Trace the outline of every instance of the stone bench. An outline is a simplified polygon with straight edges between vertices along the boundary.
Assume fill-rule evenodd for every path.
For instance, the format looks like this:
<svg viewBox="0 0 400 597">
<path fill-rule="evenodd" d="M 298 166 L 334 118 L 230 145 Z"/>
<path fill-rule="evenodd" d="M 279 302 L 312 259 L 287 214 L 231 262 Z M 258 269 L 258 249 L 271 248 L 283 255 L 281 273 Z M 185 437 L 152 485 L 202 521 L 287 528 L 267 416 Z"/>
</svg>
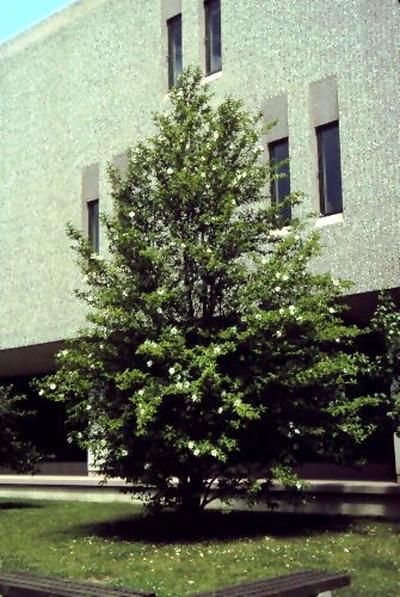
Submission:
<svg viewBox="0 0 400 597">
<path fill-rule="evenodd" d="M 328 597 L 333 589 L 338 589 L 350 584 L 350 577 L 344 574 L 315 571 L 302 571 L 304 572 L 291 573 L 276 577 L 223 588 L 208 592 L 198 593 L 192 597 L 317 597 Z M 102 584 L 75 581 L 67 579 L 48 577 L 40 575 L 24 573 L 12 574 L 0 574 L 0 597 L 131 597 L 155 597 L 155 593 L 113 588 Z"/>
<path fill-rule="evenodd" d="M 309 570 L 284 575 L 243 584 L 226 587 L 209 592 L 204 592 L 192 596 L 195 597 L 300 597 L 326 597 L 330 596 L 333 589 L 338 589 L 350 585 L 350 576 L 345 574 Z"/>
<path fill-rule="evenodd" d="M 99 583 L 93 583 L 76 581 L 57 577 L 49 577 L 36 574 L 22 573 L 10 574 L 0 573 L 0 597 L 94 597 L 155 597 L 155 593 L 149 592 L 143 592 L 126 589 L 118 589 Z"/>
</svg>

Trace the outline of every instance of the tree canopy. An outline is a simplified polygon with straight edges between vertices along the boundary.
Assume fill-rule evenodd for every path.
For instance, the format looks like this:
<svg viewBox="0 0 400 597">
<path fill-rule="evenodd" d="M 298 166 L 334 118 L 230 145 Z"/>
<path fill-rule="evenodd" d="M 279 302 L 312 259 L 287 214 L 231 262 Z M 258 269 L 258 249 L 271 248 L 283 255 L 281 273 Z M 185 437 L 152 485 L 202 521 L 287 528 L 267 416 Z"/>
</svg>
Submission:
<svg viewBox="0 0 400 597">
<path fill-rule="evenodd" d="M 282 206 L 270 205 L 270 180 L 278 174 L 265 163 L 260 116 L 248 114 L 241 101 L 229 97 L 218 104 L 197 69 L 188 68 L 170 94 L 170 107 L 166 112 L 155 116 L 156 134 L 132 148 L 126 174 L 111 167 L 113 211 L 102 219 L 108 243 L 105 256 L 98 255 L 79 230 L 69 227 L 84 280 L 78 295 L 88 305 L 87 325 L 58 356 L 59 370 L 42 384 L 42 392 L 53 399 L 67 401 L 70 422 L 80 443 L 97 455 L 98 472 L 150 488 L 153 506 L 203 507 L 216 496 L 226 500 L 241 491 L 251 498 L 258 498 L 274 479 L 296 487 L 295 467 L 305 459 L 327 458 L 339 461 L 372 431 L 362 415 L 377 399 L 358 395 L 354 388 L 365 358 L 352 347 L 359 330 L 343 322 L 341 297 L 347 284 L 309 266 L 320 250 L 318 232 L 294 218 L 289 222 L 282 220 Z M 285 201 L 296 205 L 301 196 L 295 193 Z"/>
</svg>

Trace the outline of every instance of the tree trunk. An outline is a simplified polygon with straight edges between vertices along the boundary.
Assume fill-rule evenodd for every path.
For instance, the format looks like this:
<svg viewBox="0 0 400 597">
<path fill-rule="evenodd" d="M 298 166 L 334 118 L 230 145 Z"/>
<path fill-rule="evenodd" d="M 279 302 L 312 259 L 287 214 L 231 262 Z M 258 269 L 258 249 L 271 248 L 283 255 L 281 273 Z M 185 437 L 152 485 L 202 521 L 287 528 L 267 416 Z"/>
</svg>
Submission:
<svg viewBox="0 0 400 597">
<path fill-rule="evenodd" d="M 202 504 L 202 499 L 204 492 L 204 483 L 201 475 L 191 474 L 180 479 L 179 483 L 180 493 L 180 503 L 179 510 L 184 516 L 193 517 L 200 515 L 204 508 Z"/>
</svg>

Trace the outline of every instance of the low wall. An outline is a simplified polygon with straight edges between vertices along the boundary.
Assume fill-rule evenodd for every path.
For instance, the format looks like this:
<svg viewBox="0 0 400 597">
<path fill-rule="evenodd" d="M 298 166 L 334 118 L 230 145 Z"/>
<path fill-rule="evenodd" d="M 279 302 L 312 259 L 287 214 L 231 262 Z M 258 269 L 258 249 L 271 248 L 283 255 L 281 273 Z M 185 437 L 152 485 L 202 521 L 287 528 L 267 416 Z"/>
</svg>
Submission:
<svg viewBox="0 0 400 597">
<path fill-rule="evenodd" d="M 393 482 L 375 481 L 371 482 L 353 481 L 331 481 L 309 480 L 307 489 L 302 500 L 294 502 L 289 493 L 280 487 L 273 488 L 271 496 L 279 512 L 314 513 L 332 515 L 341 515 L 381 517 L 391 519 L 400 519 L 400 485 Z M 114 479 L 106 482 L 98 477 L 77 476 L 71 477 L 9 475 L 0 475 L 0 499 L 20 498 L 25 499 L 49 499 L 109 502 L 126 502 L 139 500 L 138 493 L 134 496 L 126 492 L 127 486 L 122 480 Z M 245 500 L 237 499 L 232 508 L 240 510 L 250 509 Z M 252 508 L 259 510 L 269 510 L 268 505 L 262 503 Z M 210 507 L 217 508 L 222 506 L 217 499 Z"/>
</svg>

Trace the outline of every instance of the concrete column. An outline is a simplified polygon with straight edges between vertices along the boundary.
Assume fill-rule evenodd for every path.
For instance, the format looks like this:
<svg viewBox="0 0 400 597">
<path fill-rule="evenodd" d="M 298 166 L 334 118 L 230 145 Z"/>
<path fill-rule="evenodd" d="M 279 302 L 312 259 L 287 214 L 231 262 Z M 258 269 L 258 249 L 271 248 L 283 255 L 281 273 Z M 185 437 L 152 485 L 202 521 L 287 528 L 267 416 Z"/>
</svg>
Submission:
<svg viewBox="0 0 400 597">
<path fill-rule="evenodd" d="M 394 441 L 394 446 L 395 466 L 396 478 L 398 483 L 400 483 L 400 438 L 395 432 L 393 437 Z"/>
</svg>

